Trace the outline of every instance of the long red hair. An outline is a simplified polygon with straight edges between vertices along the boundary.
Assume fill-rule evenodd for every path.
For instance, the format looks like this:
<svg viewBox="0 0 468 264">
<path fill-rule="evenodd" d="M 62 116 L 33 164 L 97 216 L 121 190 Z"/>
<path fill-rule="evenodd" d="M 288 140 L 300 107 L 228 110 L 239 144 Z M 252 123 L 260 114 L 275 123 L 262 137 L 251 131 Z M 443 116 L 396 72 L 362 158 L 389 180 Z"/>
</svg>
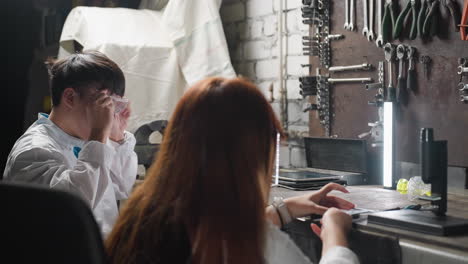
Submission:
<svg viewBox="0 0 468 264">
<path fill-rule="evenodd" d="M 197 263 L 201 264 L 238 263 L 264 263 L 263 253 L 265 234 L 265 208 L 270 188 L 275 149 L 276 133 L 282 133 L 280 125 L 270 105 L 256 86 L 245 80 L 239 79 L 210 78 L 199 82 L 189 89 L 180 100 L 166 129 L 164 138 L 156 160 L 148 172 L 144 183 L 136 189 L 129 199 L 106 242 L 106 247 L 111 263 Z"/>
</svg>

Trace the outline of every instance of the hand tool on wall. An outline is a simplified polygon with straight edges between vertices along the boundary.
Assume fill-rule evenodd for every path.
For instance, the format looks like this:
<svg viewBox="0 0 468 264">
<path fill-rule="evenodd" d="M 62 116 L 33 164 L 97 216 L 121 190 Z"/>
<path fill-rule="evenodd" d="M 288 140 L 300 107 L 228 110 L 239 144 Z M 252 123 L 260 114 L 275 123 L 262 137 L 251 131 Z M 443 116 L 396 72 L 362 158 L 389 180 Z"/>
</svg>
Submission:
<svg viewBox="0 0 468 264">
<path fill-rule="evenodd" d="M 376 39 L 376 43 L 377 47 L 382 47 L 384 43 L 383 39 L 382 24 L 382 5 L 384 0 L 377 0 L 377 20 L 378 34 Z"/>
<path fill-rule="evenodd" d="M 468 67 L 466 67 L 458 66 L 458 74 L 468 74 Z"/>
<path fill-rule="evenodd" d="M 345 66 L 337 66 L 329 67 L 328 71 L 331 72 L 337 72 L 353 70 L 367 70 L 371 69 L 372 65 L 367 63 L 362 63 L 364 64 Z"/>
<path fill-rule="evenodd" d="M 404 62 L 406 51 L 406 49 L 404 45 L 401 44 L 397 46 L 396 50 L 397 58 L 399 62 L 399 67 L 398 80 L 396 94 L 397 92 L 397 102 L 403 102 L 407 99 L 405 98 L 406 92 L 406 78 L 404 75 Z"/>
<path fill-rule="evenodd" d="M 417 78 L 414 63 L 414 59 L 416 51 L 416 48 L 409 46 L 408 45 L 407 50 L 408 67 L 407 82 L 407 88 L 411 91 L 416 91 L 417 87 Z"/>
<path fill-rule="evenodd" d="M 349 2 L 351 0 L 345 0 L 345 19 L 344 28 L 345 30 L 349 30 Z"/>
<path fill-rule="evenodd" d="M 467 28 L 468 26 L 468 0 L 465 0 L 463 9 L 462 16 L 460 23 L 460 34 L 461 40 L 468 40 Z"/>
<path fill-rule="evenodd" d="M 300 77 L 299 79 L 300 85 L 300 89 L 299 93 L 305 98 L 308 96 L 315 95 L 317 95 L 317 89 L 318 91 L 317 84 L 317 79 L 313 76 L 308 76 L 306 77 Z"/>
<path fill-rule="evenodd" d="M 334 35 L 329 35 L 325 37 L 326 39 L 331 40 L 338 40 L 344 38 L 344 35 L 340 34 L 332 34 Z"/>
<path fill-rule="evenodd" d="M 424 74 L 426 79 L 429 79 L 430 75 L 430 66 L 432 59 L 428 56 L 425 55 L 420 57 L 420 63 L 422 63 L 424 68 Z"/>
<path fill-rule="evenodd" d="M 375 97 L 375 101 L 368 101 L 368 104 L 374 106 L 380 107 L 383 106 L 384 96 L 384 63 L 383 61 L 379 61 L 378 72 L 378 81 L 377 83 L 369 84 L 365 84 L 366 90 L 377 89 L 377 94 L 373 97 Z"/>
<path fill-rule="evenodd" d="M 421 37 L 423 37 L 423 29 L 424 21 L 426 17 L 427 13 L 428 1 L 430 0 L 421 0 L 421 5 L 418 16 L 417 23 L 417 27 L 418 35 Z"/>
<path fill-rule="evenodd" d="M 381 121 L 375 121 L 377 122 L 369 123 L 368 122 L 368 126 L 372 129 L 368 132 L 363 133 L 358 135 L 358 138 L 363 138 L 369 136 L 371 136 L 372 139 L 375 143 L 382 142 L 383 136 L 383 122 Z M 380 145 L 375 145 L 378 146 Z"/>
<path fill-rule="evenodd" d="M 369 31 L 367 36 L 368 40 L 368 41 L 372 41 L 375 38 L 373 28 L 374 30 L 374 1 L 376 0 L 369 0 L 370 5 L 369 10 L 370 10 L 369 15 Z"/>
<path fill-rule="evenodd" d="M 395 24 L 395 17 L 394 4 L 393 0 L 386 0 L 386 3 L 384 9 L 384 14 L 382 20 L 382 30 L 383 42 L 387 42 L 391 39 L 392 35 L 392 31 Z"/>
<path fill-rule="evenodd" d="M 350 0 L 350 14 L 349 16 L 350 18 L 348 30 L 353 31 L 354 31 L 355 27 L 355 21 L 354 17 L 355 9 L 354 11 L 355 4 L 355 0 Z"/>
<path fill-rule="evenodd" d="M 406 17 L 408 17 L 410 10 L 412 14 L 412 20 L 410 34 L 409 38 L 411 39 L 415 39 L 417 35 L 417 1 L 415 0 L 408 0 L 406 7 L 402 10 L 395 23 L 395 26 L 393 30 L 393 38 L 395 39 L 399 38 L 403 28 L 404 22 L 410 20 Z"/>
<path fill-rule="evenodd" d="M 318 110 L 319 110 L 319 106 L 316 104 L 307 103 L 303 109 L 303 112 Z"/>
<path fill-rule="evenodd" d="M 424 20 L 423 26 L 422 29 L 423 36 L 433 36 L 438 33 L 437 32 L 438 12 L 440 0 L 428 0 L 428 5 L 427 14 Z"/>
<path fill-rule="evenodd" d="M 327 79 L 328 83 L 332 83 L 330 84 L 337 83 L 344 83 L 357 82 L 364 83 L 368 82 L 372 82 L 372 78 L 368 77 L 363 77 L 365 78 L 329 78 Z"/>
<path fill-rule="evenodd" d="M 459 85 L 458 83 L 460 98 L 460 100 L 465 103 L 468 103 L 468 83 L 464 82 L 463 79 L 464 76 L 468 76 L 468 57 L 463 57 L 458 59 L 459 66 L 458 67 L 458 72 L 457 72 L 460 76 Z"/>
<path fill-rule="evenodd" d="M 368 37 L 369 30 L 368 23 L 368 0 L 362 0 L 363 2 L 363 28 L 362 33 L 367 39 Z"/>
<path fill-rule="evenodd" d="M 394 46 L 390 43 L 386 43 L 384 47 L 385 58 L 387 62 L 388 68 L 388 75 L 387 73 L 388 79 L 388 84 L 386 94 L 386 101 L 394 102 L 396 96 L 395 92 L 395 88 L 393 86 L 393 63 L 395 50 Z"/>
<path fill-rule="evenodd" d="M 462 83 L 462 82 L 458 85 L 459 87 L 460 101 L 466 103 L 468 103 L 468 83 Z"/>
<path fill-rule="evenodd" d="M 448 9 L 452 18 L 453 23 L 455 27 L 455 31 L 459 32 L 459 28 L 458 23 L 459 23 L 461 18 L 457 4 L 452 0 L 442 0 L 442 4 Z"/>
<path fill-rule="evenodd" d="M 311 18 L 303 20 L 302 21 L 303 24 L 312 25 L 316 25 L 320 27 L 324 26 L 323 25 L 323 20 L 321 20 L 317 18 Z"/>
<path fill-rule="evenodd" d="M 329 5 L 328 0 L 311 0 L 309 6 L 302 6 L 302 17 L 307 18 L 302 21 L 305 24 L 311 25 L 315 32 L 312 37 L 308 36 L 303 36 L 303 55 L 312 56 L 318 56 L 319 58 L 320 66 L 328 68 L 330 63 L 330 40 L 341 37 L 342 36 L 329 35 Z M 306 0 L 302 4 L 310 2 Z"/>
</svg>

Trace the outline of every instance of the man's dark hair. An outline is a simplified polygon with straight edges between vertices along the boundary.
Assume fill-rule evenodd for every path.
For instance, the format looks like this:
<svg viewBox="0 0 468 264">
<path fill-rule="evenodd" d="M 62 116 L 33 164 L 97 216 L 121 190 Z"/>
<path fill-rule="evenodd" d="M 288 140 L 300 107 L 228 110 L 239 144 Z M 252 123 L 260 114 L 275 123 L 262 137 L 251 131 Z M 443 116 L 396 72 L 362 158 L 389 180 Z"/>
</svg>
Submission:
<svg viewBox="0 0 468 264">
<path fill-rule="evenodd" d="M 59 105 L 64 90 L 69 87 L 73 88 L 81 95 L 90 85 L 95 84 L 98 90 L 108 89 L 112 94 L 123 96 L 125 92 L 125 78 L 122 71 L 119 66 L 105 55 L 97 51 L 86 51 L 79 53 L 73 54 L 63 59 L 55 61 L 50 60 L 46 63 L 49 67 L 50 87 L 53 107 Z"/>
</svg>

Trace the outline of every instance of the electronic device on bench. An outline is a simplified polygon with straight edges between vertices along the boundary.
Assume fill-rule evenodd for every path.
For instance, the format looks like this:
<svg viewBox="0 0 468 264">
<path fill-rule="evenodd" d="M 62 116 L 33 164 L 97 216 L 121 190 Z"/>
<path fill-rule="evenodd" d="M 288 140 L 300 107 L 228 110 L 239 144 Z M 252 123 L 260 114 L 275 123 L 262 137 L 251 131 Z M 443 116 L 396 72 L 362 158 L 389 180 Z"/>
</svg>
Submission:
<svg viewBox="0 0 468 264">
<path fill-rule="evenodd" d="M 419 197 L 421 199 L 431 201 L 432 207 L 432 211 L 402 210 L 382 212 L 368 215 L 368 223 L 404 229 L 412 231 L 444 236 L 453 235 L 459 235 L 468 233 L 468 220 L 449 216 L 446 216 L 447 206 L 447 141 L 434 141 L 432 128 L 424 128 L 421 130 L 420 147 L 420 152 L 422 179 L 426 183 L 431 183 L 431 196 Z"/>
<path fill-rule="evenodd" d="M 283 187 L 295 190 L 315 190 L 319 189 L 331 181 L 339 184 L 348 185 L 365 184 L 367 175 L 367 148 L 365 140 L 343 139 L 320 138 L 306 137 L 304 139 L 307 168 L 279 169 L 279 185 Z"/>
</svg>

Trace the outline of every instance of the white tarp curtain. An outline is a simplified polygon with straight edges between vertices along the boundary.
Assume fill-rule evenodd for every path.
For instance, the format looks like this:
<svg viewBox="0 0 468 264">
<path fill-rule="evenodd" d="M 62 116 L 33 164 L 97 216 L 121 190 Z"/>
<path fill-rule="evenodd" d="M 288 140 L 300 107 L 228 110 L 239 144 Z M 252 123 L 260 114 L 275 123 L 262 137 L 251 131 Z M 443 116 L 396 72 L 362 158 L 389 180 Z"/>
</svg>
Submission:
<svg viewBox="0 0 468 264">
<path fill-rule="evenodd" d="M 61 35 L 60 44 L 59 58 L 63 58 L 74 52 L 72 42 L 76 41 L 82 45 L 84 50 L 98 50 L 107 55 L 121 67 L 126 77 L 126 97 L 132 101 L 132 115 L 129 122 L 129 131 L 134 132 L 139 126 L 155 120 L 168 119 L 179 99 L 188 86 L 205 77 L 212 76 L 235 77 L 235 73 L 232 67 L 219 13 L 220 0 L 171 0 L 162 11 L 140 10 L 117 8 L 78 7 L 73 9 L 68 16 Z"/>
</svg>

